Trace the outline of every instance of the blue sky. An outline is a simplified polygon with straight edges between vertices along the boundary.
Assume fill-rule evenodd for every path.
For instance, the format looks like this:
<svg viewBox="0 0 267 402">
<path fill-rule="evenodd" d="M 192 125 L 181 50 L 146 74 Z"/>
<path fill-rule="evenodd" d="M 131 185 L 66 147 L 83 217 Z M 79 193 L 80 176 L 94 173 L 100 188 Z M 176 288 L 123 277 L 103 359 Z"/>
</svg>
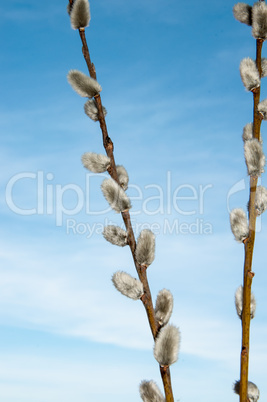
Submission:
<svg viewBox="0 0 267 402">
<path fill-rule="evenodd" d="M 74 93 L 65 79 L 69 69 L 77 69 L 86 72 L 78 33 L 71 29 L 65 1 L 49 2 L 10 0 L 0 4 L 1 87 L 0 112 L 2 170 L 0 174 L 1 195 L 0 312 L 0 400 L 6 402 L 67 402 L 139 400 L 138 386 L 142 379 L 154 379 L 161 388 L 158 366 L 152 354 L 153 344 L 141 303 L 126 299 L 113 288 L 110 277 L 117 269 L 135 275 L 129 250 L 115 247 L 106 242 L 100 234 L 105 224 L 121 224 L 121 217 L 108 209 L 99 187 L 104 177 L 90 174 L 82 167 L 80 159 L 84 151 L 103 152 L 99 127 L 85 116 L 83 109 L 84 100 Z M 154 301 L 161 288 L 171 289 L 175 303 L 171 323 L 180 327 L 182 337 L 179 361 L 171 368 L 175 400 L 180 402 L 237 400 L 230 387 L 239 376 L 240 324 L 234 309 L 234 291 L 242 283 L 243 247 L 235 242 L 229 226 L 228 208 L 245 207 L 248 199 L 248 180 L 243 156 L 242 129 L 252 118 L 252 96 L 244 90 L 239 74 L 239 63 L 243 57 L 255 57 L 255 42 L 248 27 L 235 21 L 232 14 L 233 2 L 215 1 L 134 0 L 91 0 L 91 27 L 86 31 L 91 54 L 102 89 L 102 100 L 108 111 L 107 122 L 110 135 L 114 143 L 116 161 L 127 168 L 130 178 L 128 194 L 132 198 L 133 226 L 137 235 L 143 227 L 151 227 L 156 235 L 156 259 L 147 272 Z M 265 363 L 267 358 L 266 259 L 267 222 L 264 214 L 258 222 L 253 268 L 256 273 L 252 286 L 258 305 L 251 331 L 250 380 L 258 385 L 263 399 L 267 392 Z M 262 82 L 262 99 L 267 96 L 266 83 Z M 262 125 L 263 140 L 266 126 Z"/>
</svg>

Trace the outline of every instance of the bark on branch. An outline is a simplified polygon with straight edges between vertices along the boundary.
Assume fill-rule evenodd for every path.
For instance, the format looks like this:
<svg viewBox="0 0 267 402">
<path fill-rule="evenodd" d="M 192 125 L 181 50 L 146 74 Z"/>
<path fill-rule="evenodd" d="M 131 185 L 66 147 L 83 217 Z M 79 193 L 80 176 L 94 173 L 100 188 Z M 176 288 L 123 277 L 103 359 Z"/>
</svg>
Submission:
<svg viewBox="0 0 267 402">
<path fill-rule="evenodd" d="M 154 341 L 157 336 L 160 326 L 156 319 L 150 290 L 147 277 L 147 268 L 138 264 L 135 257 L 136 240 L 133 231 L 129 210 L 121 213 L 127 232 L 128 242 L 138 276 L 143 285 L 144 290 L 144 294 L 141 299 L 146 312 Z M 114 146 L 112 141 L 108 134 L 108 132 L 102 105 L 101 96 L 97 95 L 95 99 L 98 111 L 98 115 L 102 136 L 103 145 L 107 155 L 110 159 L 110 165 L 108 172 L 112 178 L 118 182 L 118 177 L 116 169 L 116 165 L 114 155 Z M 88 68 L 89 73 L 92 78 L 96 79 L 96 72 L 94 64 L 92 63 L 86 38 L 84 28 L 80 28 L 78 31 L 82 42 L 82 50 L 84 58 Z M 174 401 L 171 383 L 171 377 L 169 367 L 160 367 L 160 370 L 165 392 L 166 402 L 174 402 Z M 69 4 L 72 5 L 73 0 L 69 0 Z"/>
<path fill-rule="evenodd" d="M 243 298 L 242 321 L 242 339 L 241 356 L 240 379 L 240 402 L 247 402 L 248 375 L 249 369 L 249 356 L 250 334 L 250 323 L 251 317 L 250 312 L 251 290 L 252 280 L 254 275 L 252 272 L 252 264 L 254 245 L 255 240 L 256 222 L 257 212 L 256 214 L 255 200 L 258 178 L 251 175 L 250 180 L 249 212 L 249 236 L 244 243 L 245 255 L 243 278 Z M 253 93 L 253 137 L 259 140 L 260 138 L 260 129 L 262 120 L 259 115 L 257 110 L 260 99 L 260 86 Z M 256 43 L 256 63 L 260 77 L 262 72 L 261 63 L 261 56 L 263 40 L 257 38 Z"/>
</svg>

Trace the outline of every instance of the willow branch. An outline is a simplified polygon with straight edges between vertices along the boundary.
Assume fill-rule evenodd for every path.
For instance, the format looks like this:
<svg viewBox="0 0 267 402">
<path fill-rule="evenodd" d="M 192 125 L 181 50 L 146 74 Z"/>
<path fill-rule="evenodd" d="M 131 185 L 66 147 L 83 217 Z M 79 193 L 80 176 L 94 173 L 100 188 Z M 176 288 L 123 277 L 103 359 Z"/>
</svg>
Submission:
<svg viewBox="0 0 267 402">
<path fill-rule="evenodd" d="M 110 158 L 110 166 L 108 170 L 111 177 L 118 182 L 118 178 L 116 169 L 116 165 L 114 155 L 114 146 L 112 141 L 108 134 L 105 118 L 102 105 L 101 96 L 97 95 L 95 99 L 98 110 L 98 114 L 100 126 L 102 134 L 103 145 L 105 149 L 107 154 Z M 141 273 L 140 267 L 137 263 L 134 256 L 136 244 L 135 238 L 132 227 L 130 215 L 129 211 L 124 211 L 126 212 L 122 212 L 122 217 L 124 221 L 125 226 L 127 230 L 127 234 L 131 251 L 133 256 L 137 272 L 141 281 L 144 277 Z M 155 338 L 157 325 L 150 291 L 149 287 L 148 282 L 144 280 L 143 287 L 144 285 L 144 292 L 146 296 L 146 303 L 143 302 L 149 319 L 150 326 L 152 330 L 153 337 Z M 88 69 L 89 73 L 92 78 L 96 79 L 96 74 L 95 69 L 91 61 L 90 55 L 85 35 L 84 29 L 82 27 L 79 31 L 83 46 L 83 53 Z"/>
<path fill-rule="evenodd" d="M 135 255 L 136 242 L 132 227 L 131 219 L 129 211 L 125 211 L 121 213 L 127 232 L 128 242 L 138 276 L 143 285 L 144 290 L 144 294 L 141 299 L 142 302 L 146 311 L 150 327 L 154 340 L 156 339 L 160 326 L 156 319 L 150 290 L 147 277 L 146 267 L 137 263 Z M 103 145 L 107 154 L 110 159 L 110 167 L 108 168 L 108 172 L 112 178 L 118 182 L 118 177 L 116 169 L 116 165 L 114 155 L 114 146 L 112 141 L 108 134 L 108 132 L 102 105 L 101 96 L 97 95 L 95 99 L 98 111 L 98 117 L 102 134 Z M 82 50 L 88 69 L 89 73 L 92 78 L 96 79 L 96 72 L 95 67 L 91 60 L 86 38 L 84 28 L 80 28 L 79 33 L 82 43 Z M 171 383 L 171 377 L 169 367 L 160 367 L 160 370 L 166 398 L 166 402 L 174 402 L 174 400 Z M 69 0 L 70 6 L 73 0 Z"/>
<path fill-rule="evenodd" d="M 166 401 L 174 401 L 172 391 L 171 379 L 170 370 L 168 366 L 160 366 L 160 370 L 162 379 L 163 380 L 164 388 L 165 393 Z"/>
<path fill-rule="evenodd" d="M 241 356 L 240 379 L 240 402 L 247 402 L 248 373 L 249 371 L 249 356 L 250 334 L 250 323 L 251 317 L 250 312 L 251 290 L 252 281 L 254 274 L 252 271 L 252 264 L 254 245 L 255 240 L 256 222 L 257 212 L 256 214 L 255 200 L 258 178 L 251 175 L 250 180 L 249 214 L 249 234 L 248 239 L 244 240 L 245 255 L 243 279 L 243 298 L 242 321 L 242 343 Z M 259 140 L 260 138 L 260 129 L 262 120 L 257 111 L 257 109 L 260 99 L 260 86 L 253 91 L 253 101 L 254 105 L 253 110 L 253 137 Z M 257 39 L 256 44 L 256 64 L 261 77 L 261 54 L 263 41 L 261 39 Z"/>
</svg>

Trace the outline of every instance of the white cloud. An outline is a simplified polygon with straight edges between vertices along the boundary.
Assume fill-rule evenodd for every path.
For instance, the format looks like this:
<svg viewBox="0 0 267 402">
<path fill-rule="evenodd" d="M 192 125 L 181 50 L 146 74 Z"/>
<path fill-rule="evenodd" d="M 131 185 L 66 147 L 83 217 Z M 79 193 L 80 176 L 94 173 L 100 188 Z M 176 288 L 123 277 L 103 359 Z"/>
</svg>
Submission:
<svg viewBox="0 0 267 402">
<path fill-rule="evenodd" d="M 108 253 L 99 259 L 97 254 L 101 253 L 102 245 L 95 243 L 92 249 L 95 255 L 91 256 L 85 251 L 77 250 L 77 254 L 70 256 L 59 241 L 58 246 L 60 250 L 56 255 L 51 254 L 52 245 L 48 243 L 42 248 L 42 241 L 37 243 L 36 252 L 28 245 L 17 246 L 15 255 L 10 244 L 5 243 L 5 251 L 1 256 L 2 260 L 0 276 L 1 280 L 0 299 L 0 319 L 3 325 L 9 325 L 59 334 L 63 336 L 86 339 L 90 342 L 109 344 L 127 348 L 151 350 L 153 344 L 145 314 L 141 303 L 129 300 L 115 291 L 109 278 L 115 263 Z M 219 361 L 230 366 L 239 344 L 239 332 L 232 324 L 232 318 L 235 314 L 233 305 L 230 312 L 231 316 L 229 325 L 229 314 L 220 303 L 225 303 L 225 298 L 229 292 L 227 288 L 225 297 L 223 289 L 219 289 L 215 300 L 216 289 L 212 283 L 208 282 L 199 289 L 199 280 L 192 282 L 193 271 L 199 270 L 200 276 L 212 276 L 212 263 L 218 256 L 218 247 L 211 251 L 209 245 L 203 240 L 198 247 L 209 257 L 208 269 L 204 272 L 205 260 L 199 261 L 197 249 L 192 257 L 202 264 L 186 272 L 181 268 L 189 253 L 184 240 L 177 251 L 179 255 L 179 267 L 166 270 L 171 279 L 165 278 L 175 296 L 176 303 L 172 322 L 181 327 L 182 335 L 181 354 Z M 164 263 L 160 261 L 154 268 L 150 267 L 149 273 L 153 286 L 161 280 L 161 272 L 156 268 Z M 203 293 L 211 287 L 211 295 L 206 297 Z M 88 265 L 88 271 L 84 277 L 84 267 Z M 214 305 L 210 306 L 210 297 L 214 298 Z M 180 297 L 179 288 L 185 286 Z M 225 269 L 225 274 L 230 275 L 230 270 Z M 123 257 L 121 265 L 127 264 Z M 212 239 L 214 243 L 219 243 L 218 239 Z M 170 249 L 175 249 L 174 245 L 169 245 Z M 225 282 L 221 282 L 222 288 Z"/>
<path fill-rule="evenodd" d="M 173 13 L 172 10 L 173 10 L 172 5 L 173 0 L 165 0 L 163 3 L 162 0 L 147 0 L 145 3 L 139 0 L 127 5 L 123 0 L 116 0 L 111 3 L 107 1 L 103 0 L 100 2 L 101 10 L 109 15 L 112 13 L 113 17 L 117 13 L 125 17 L 130 18 L 134 18 L 137 12 L 139 17 L 144 15 L 152 17 L 154 22 L 158 22 L 172 25 L 182 23 L 185 16 L 180 13 Z"/>
<path fill-rule="evenodd" d="M 45 401 L 56 402 L 63 400 L 67 402 L 79 401 L 83 402 L 93 399 L 97 401 L 102 401 L 105 397 L 109 396 L 109 400 L 115 400 L 116 396 L 129 394 L 130 401 L 134 401 L 133 397 L 137 395 L 138 391 L 139 375 L 139 365 L 120 363 L 118 360 L 115 365 L 111 362 L 99 362 L 94 354 L 91 360 L 81 360 L 79 355 L 75 358 L 71 357 L 66 353 L 65 357 L 54 355 L 47 349 L 46 354 L 0 353 L 2 364 L 0 370 L 0 379 L 1 383 L 0 396 L 1 400 L 8 402 L 19 400 L 21 402 L 28 401 L 41 402 Z M 124 371 L 127 366 L 127 373 Z"/>
<path fill-rule="evenodd" d="M 62 13 L 62 8 L 54 5 L 52 7 L 48 3 L 47 7 L 41 7 L 43 8 L 36 7 L 37 3 L 32 1 L 28 1 L 27 4 L 22 1 L 10 1 L 4 5 L 6 6 L 1 6 L 1 12 L 3 20 L 12 21 L 18 23 L 23 22 L 21 23 L 30 22 L 28 21 L 34 22 L 46 19 L 47 20 L 57 18 L 64 12 L 64 7 Z"/>
<path fill-rule="evenodd" d="M 17 247 L 15 256 L 10 245 L 9 252 L 5 251 L 2 255 L 1 286 L 0 298 L 1 302 L 1 323 L 29 328 L 38 328 L 45 331 L 55 332 L 67 336 L 81 337 L 91 340 L 136 348 L 146 348 L 151 347 L 151 336 L 147 329 L 145 337 L 141 335 L 146 322 L 144 315 L 140 314 L 140 303 L 133 303 L 129 300 L 123 300 L 122 296 L 117 294 L 109 279 L 111 273 L 107 273 L 108 288 L 89 271 L 85 284 L 79 269 L 84 264 L 89 264 L 91 270 L 97 267 L 95 256 L 91 262 L 86 261 L 86 253 L 79 257 L 79 265 L 71 270 L 75 256 L 70 259 L 67 254 L 59 256 L 54 262 L 52 257 L 47 256 L 38 250 L 38 254 L 30 250 L 28 245 L 27 251 Z M 102 262 L 108 266 L 108 256 Z M 46 246 L 46 250 L 50 248 Z"/>
</svg>

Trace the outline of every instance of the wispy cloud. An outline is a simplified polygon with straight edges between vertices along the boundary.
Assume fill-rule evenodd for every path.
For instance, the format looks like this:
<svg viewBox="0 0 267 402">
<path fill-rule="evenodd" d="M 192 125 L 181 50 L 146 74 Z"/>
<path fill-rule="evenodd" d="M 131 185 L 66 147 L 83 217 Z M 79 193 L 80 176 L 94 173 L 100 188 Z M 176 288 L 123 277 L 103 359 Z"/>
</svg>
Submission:
<svg viewBox="0 0 267 402">
<path fill-rule="evenodd" d="M 127 374 L 125 370 L 125 362 L 116 361 L 116 364 L 106 361 L 103 365 L 103 362 L 98 360 L 97 355 L 92 351 L 87 361 L 79 355 L 74 360 L 72 356 L 67 355 L 63 356 L 54 355 L 47 349 L 45 354 L 41 353 L 33 354 L 32 350 L 28 354 L 22 353 L 0 353 L 2 364 L 0 370 L 0 376 L 1 386 L 0 395 L 1 399 L 9 402 L 19 400 L 22 402 L 31 401 L 41 402 L 46 401 L 56 402 L 63 400 L 70 402 L 77 400 L 84 402 L 94 397 L 99 401 L 104 399 L 109 393 L 109 400 L 113 401 L 116 395 L 126 395 L 130 392 L 130 398 L 133 398 L 134 390 L 136 395 L 138 394 L 139 372 L 139 366 L 133 363 L 127 365 Z"/>
<path fill-rule="evenodd" d="M 44 20 L 45 16 L 51 18 L 56 17 L 58 18 L 62 12 L 62 8 L 49 5 L 49 4 L 41 9 L 38 7 L 36 7 L 36 2 L 32 1 L 28 1 L 27 3 L 20 1 L 17 2 L 11 1 L 3 6 L 2 4 L 1 9 L 2 20 L 8 22 L 12 21 L 17 23 L 21 22 L 24 23 L 29 21 L 34 22 Z"/>
<path fill-rule="evenodd" d="M 94 256 L 89 257 L 86 252 L 79 251 L 80 262 L 75 269 L 70 269 L 73 265 L 68 252 L 64 249 L 55 257 L 49 254 L 52 244 L 47 243 L 43 250 L 39 241 L 37 252 L 33 251 L 30 246 L 17 247 L 15 256 L 11 244 L 5 244 L 5 251 L 2 255 L 1 286 L 0 298 L 1 302 L 1 324 L 37 329 L 72 337 L 83 338 L 89 341 L 117 345 L 123 347 L 151 350 L 152 340 L 141 303 L 131 301 L 118 294 L 112 286 L 110 278 L 113 268 L 108 255 L 99 260 L 97 256 L 101 253 L 102 245 L 94 246 Z M 181 326 L 183 337 L 181 352 L 207 359 L 214 359 L 225 363 L 230 362 L 237 344 L 237 336 L 232 330 L 221 314 L 213 316 L 215 310 L 209 309 L 209 297 L 216 297 L 212 290 L 211 296 L 205 297 L 194 311 L 195 298 L 188 305 L 185 296 L 177 296 L 180 300 L 175 308 L 175 315 L 173 319 Z M 183 240 L 183 246 L 178 244 L 182 253 L 177 250 L 179 257 L 179 267 L 173 267 L 169 273 L 172 278 L 172 282 L 181 275 L 184 262 L 188 257 L 188 251 Z M 202 263 L 197 256 L 194 264 L 191 260 L 192 268 L 197 263 L 196 269 L 205 275 L 209 275 L 208 271 L 203 271 L 207 260 L 204 256 Z M 212 271 L 212 260 L 216 261 L 219 250 L 215 248 L 208 256 L 208 265 Z M 85 264 L 89 264 L 88 280 L 84 281 L 81 268 Z M 201 292 L 197 292 L 197 283 L 192 283 L 189 299 L 193 293 L 197 297 L 201 297 Z M 95 269 L 100 262 L 98 279 L 90 276 L 90 269 Z M 107 268 L 106 280 L 100 281 L 102 266 Z M 159 273 L 156 267 L 161 265 L 161 259 L 165 257 L 160 255 L 158 263 L 155 268 L 156 281 Z M 184 284 L 188 283 L 185 272 L 182 279 Z M 204 242 L 198 246 L 205 253 Z M 199 311 L 200 305 L 204 309 L 200 319 Z M 183 303 L 182 314 L 179 307 L 179 302 Z M 218 341 L 223 348 L 216 350 Z M 188 279 L 193 274 L 188 271 Z M 179 289 L 173 289 L 175 295 Z M 200 254 L 195 250 L 195 257 Z M 195 337 L 196 331 L 200 337 Z"/>
<path fill-rule="evenodd" d="M 168 0 L 164 2 L 160 0 L 153 1 L 149 0 L 145 2 L 139 1 L 139 0 L 127 6 L 123 0 L 115 0 L 112 4 L 107 1 L 102 1 L 102 4 L 99 5 L 103 7 L 104 12 L 108 14 L 116 12 L 117 14 L 125 16 L 132 19 L 137 12 L 139 17 L 143 15 L 150 16 L 154 22 L 159 22 L 172 25 L 184 22 L 180 13 L 176 14 L 172 12 L 173 6 L 173 0 Z"/>
</svg>

